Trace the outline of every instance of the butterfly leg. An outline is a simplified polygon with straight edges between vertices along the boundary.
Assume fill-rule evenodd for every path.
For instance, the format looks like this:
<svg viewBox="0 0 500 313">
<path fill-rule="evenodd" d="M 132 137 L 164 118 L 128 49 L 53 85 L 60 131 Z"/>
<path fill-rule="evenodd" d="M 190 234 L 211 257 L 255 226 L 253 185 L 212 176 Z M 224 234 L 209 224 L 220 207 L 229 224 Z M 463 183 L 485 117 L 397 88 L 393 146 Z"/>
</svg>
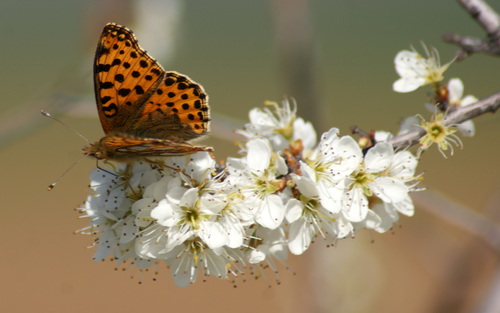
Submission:
<svg viewBox="0 0 500 313">
<path fill-rule="evenodd" d="M 107 173 L 112 175 L 116 177 L 120 176 L 118 175 L 117 174 L 105 169 L 101 167 L 100 168 L 99 161 L 100 160 L 96 159 L 96 167 L 100 170 Z"/>
</svg>

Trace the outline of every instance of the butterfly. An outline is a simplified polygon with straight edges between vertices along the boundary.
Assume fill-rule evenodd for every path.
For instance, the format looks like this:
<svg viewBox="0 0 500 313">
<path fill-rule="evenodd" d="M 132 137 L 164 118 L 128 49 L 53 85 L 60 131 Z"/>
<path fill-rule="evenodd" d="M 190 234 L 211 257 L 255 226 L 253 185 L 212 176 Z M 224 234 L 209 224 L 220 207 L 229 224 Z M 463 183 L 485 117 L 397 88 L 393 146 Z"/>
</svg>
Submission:
<svg viewBox="0 0 500 313">
<path fill-rule="evenodd" d="M 166 72 L 156 60 L 140 47 L 132 31 L 114 23 L 108 23 L 104 28 L 98 42 L 94 63 L 94 79 L 95 95 L 99 117 L 105 136 L 99 140 L 83 148 L 84 154 L 100 159 L 128 162 L 135 159 L 162 156 L 180 156 L 202 151 L 214 151 L 211 147 L 194 145 L 188 142 L 204 135 L 209 131 L 210 112 L 208 97 L 201 86 L 186 76 L 172 71 Z"/>
</svg>

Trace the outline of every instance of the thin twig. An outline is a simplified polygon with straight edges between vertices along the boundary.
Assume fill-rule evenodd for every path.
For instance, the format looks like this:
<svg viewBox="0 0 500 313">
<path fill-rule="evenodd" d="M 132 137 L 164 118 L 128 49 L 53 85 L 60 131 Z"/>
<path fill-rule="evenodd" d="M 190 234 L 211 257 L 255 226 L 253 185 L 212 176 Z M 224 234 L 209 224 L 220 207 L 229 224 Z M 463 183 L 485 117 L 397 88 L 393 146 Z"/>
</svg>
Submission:
<svg viewBox="0 0 500 313">
<path fill-rule="evenodd" d="M 494 40 L 483 40 L 478 38 L 467 36 L 463 36 L 458 34 L 446 33 L 442 36 L 443 41 L 455 44 L 461 47 L 455 54 L 458 60 L 462 60 L 469 55 L 473 53 L 482 53 L 495 56 L 500 56 L 500 44 Z"/>
<path fill-rule="evenodd" d="M 484 114 L 488 112 L 495 113 L 500 107 L 500 92 L 498 92 L 482 99 L 473 104 L 463 107 L 458 108 L 453 111 L 448 113 L 444 119 L 444 122 L 446 126 L 454 125 Z M 418 129 L 411 132 L 392 138 L 389 142 L 396 148 L 408 148 L 418 143 L 420 138 L 425 135 L 425 129 Z"/>
<path fill-rule="evenodd" d="M 500 15 L 492 9 L 484 0 L 458 0 L 459 2 L 464 8 L 485 30 L 487 34 L 487 39 L 481 39 L 473 37 L 447 33 L 442 36 L 443 40 L 447 42 L 457 44 L 461 48 L 457 51 L 456 55 L 458 59 L 463 59 L 470 54 L 478 52 L 493 55 L 500 56 Z"/>
<path fill-rule="evenodd" d="M 471 15 L 486 31 L 489 36 L 493 36 L 497 35 L 500 29 L 500 17 L 485 1 L 481 0 L 459 0 L 460 3 Z"/>
</svg>

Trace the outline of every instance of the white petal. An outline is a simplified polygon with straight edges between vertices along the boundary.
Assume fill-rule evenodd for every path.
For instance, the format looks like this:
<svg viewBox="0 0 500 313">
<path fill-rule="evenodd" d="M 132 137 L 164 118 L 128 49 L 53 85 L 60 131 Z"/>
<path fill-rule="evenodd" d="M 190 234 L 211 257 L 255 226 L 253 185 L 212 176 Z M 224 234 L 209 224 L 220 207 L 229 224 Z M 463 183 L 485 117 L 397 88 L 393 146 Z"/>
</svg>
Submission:
<svg viewBox="0 0 500 313">
<path fill-rule="evenodd" d="M 376 143 L 376 145 L 370 149 L 369 149 L 365 157 L 365 168 L 367 172 L 372 173 L 378 173 L 383 171 L 388 168 L 392 160 L 394 152 L 392 145 L 386 142 Z"/>
<path fill-rule="evenodd" d="M 180 200 L 186 191 L 187 189 L 183 187 L 182 186 L 182 182 L 181 178 L 177 176 L 178 177 L 174 178 L 168 182 L 167 187 L 167 192 L 165 198 L 169 200 L 170 202 L 178 204 Z"/>
<path fill-rule="evenodd" d="M 141 233 L 140 240 L 135 240 L 135 252 L 139 257 L 144 258 L 160 258 L 164 256 L 159 253 L 163 248 L 167 239 L 164 235 L 163 231 L 165 227 L 156 224 L 149 227 Z"/>
<path fill-rule="evenodd" d="M 157 223 L 163 226 L 169 227 L 173 226 L 178 223 L 179 217 L 179 213 L 175 211 L 179 210 L 177 205 L 171 203 L 165 199 L 160 201 L 156 207 L 151 211 L 151 217 L 157 220 Z"/>
<path fill-rule="evenodd" d="M 283 135 L 279 134 L 277 135 L 275 135 L 267 137 L 267 138 L 271 143 L 272 147 L 274 151 L 281 151 L 289 146 L 289 140 L 284 137 Z"/>
<path fill-rule="evenodd" d="M 196 233 L 210 249 L 214 249 L 219 248 L 227 244 L 228 240 L 226 231 L 219 222 L 204 221 L 199 224 L 200 228 Z"/>
<path fill-rule="evenodd" d="M 94 254 L 93 259 L 97 262 L 103 261 L 106 258 L 110 255 L 111 251 L 115 248 L 117 243 L 117 239 L 114 232 L 111 228 L 108 228 L 101 236 L 98 240 L 98 246 L 96 251 Z"/>
<path fill-rule="evenodd" d="M 144 228 L 149 226 L 154 220 L 151 216 L 151 212 L 153 208 L 154 208 L 159 204 L 155 203 L 152 203 L 148 206 L 143 208 L 136 214 L 134 222 L 137 227 Z"/>
<path fill-rule="evenodd" d="M 460 133 L 464 136 L 470 137 L 474 136 L 475 132 L 475 125 L 473 121 L 472 120 L 468 120 L 466 121 L 461 123 L 457 125 L 457 128 Z"/>
<path fill-rule="evenodd" d="M 199 152 L 191 155 L 186 167 L 186 173 L 189 173 L 191 179 L 198 181 L 202 181 L 207 178 L 210 174 L 215 165 L 215 161 L 208 152 Z"/>
<path fill-rule="evenodd" d="M 352 173 L 353 171 L 357 169 L 363 158 L 362 152 L 356 140 L 349 136 L 344 136 L 339 140 L 337 149 L 339 149 L 339 154 L 342 160 L 341 166 L 348 175 Z"/>
<path fill-rule="evenodd" d="M 191 264 L 186 265 L 188 266 L 183 266 L 182 270 L 176 271 L 177 267 L 173 266 L 171 266 L 172 270 L 172 274 L 174 282 L 178 287 L 182 287 L 183 288 L 188 287 L 191 283 L 195 281 L 197 276 L 198 276 L 198 266 L 194 266 Z"/>
<path fill-rule="evenodd" d="M 410 92 L 415 90 L 424 85 L 425 81 L 423 78 L 400 78 L 400 79 L 393 83 L 393 90 L 397 92 L 404 93 Z"/>
<path fill-rule="evenodd" d="M 393 223 L 397 221 L 399 217 L 395 210 L 391 208 L 392 204 L 379 203 L 375 205 L 374 204 L 373 211 L 374 213 L 378 215 L 381 221 L 381 222 L 378 226 L 373 229 L 379 233 L 383 233 L 393 228 Z"/>
<path fill-rule="evenodd" d="M 167 175 L 168 176 L 165 176 L 156 183 L 152 191 L 152 197 L 157 200 L 161 200 L 167 194 L 168 190 L 168 184 L 169 182 L 172 178 Z M 146 196 L 146 191 L 145 194 Z"/>
<path fill-rule="evenodd" d="M 289 223 L 293 223 L 299 219 L 302 215 L 304 206 L 299 200 L 295 199 L 291 199 L 287 202 L 286 209 L 286 213 L 285 217 L 286 219 Z"/>
<path fill-rule="evenodd" d="M 134 215 L 129 215 L 128 217 L 122 220 L 123 224 L 121 228 L 119 230 L 115 228 L 115 231 L 119 237 L 119 243 L 122 244 L 130 242 L 135 239 L 137 234 L 138 228 L 134 223 L 135 217 Z"/>
<path fill-rule="evenodd" d="M 240 172 L 238 172 L 246 169 L 246 162 L 245 160 L 240 158 L 236 158 L 228 157 L 227 160 L 228 167 L 227 168 L 229 173 L 232 174 L 237 171 L 238 175 Z"/>
<path fill-rule="evenodd" d="M 363 226 L 369 229 L 374 229 L 379 226 L 382 222 L 382 219 L 376 214 L 371 210 L 368 210 L 366 218 L 362 221 Z"/>
<path fill-rule="evenodd" d="M 314 227 L 309 222 L 304 219 L 301 219 L 291 225 L 289 231 L 288 247 L 291 253 L 297 255 L 301 254 L 308 249 L 314 236 Z"/>
<path fill-rule="evenodd" d="M 276 176 L 282 175 L 286 175 L 288 172 L 288 167 L 285 161 L 282 157 L 278 155 L 276 159 L 276 172 L 277 170 Z"/>
<path fill-rule="evenodd" d="M 306 177 L 293 174 L 292 176 L 301 194 L 309 198 L 315 198 L 319 195 L 316 183 L 310 179 Z"/>
<path fill-rule="evenodd" d="M 407 216 L 413 216 L 414 214 L 414 205 L 412 200 L 410 196 L 407 196 L 406 198 L 399 202 L 393 204 L 394 208 L 399 212 Z"/>
<path fill-rule="evenodd" d="M 396 71 L 401 77 L 414 76 L 419 75 L 416 72 L 417 69 L 421 67 L 421 62 L 422 64 L 423 58 L 418 53 L 413 51 L 403 50 L 398 53 L 394 59 L 394 63 Z"/>
<path fill-rule="evenodd" d="M 337 238 L 343 238 L 351 234 L 353 234 L 353 227 L 351 223 L 342 215 L 340 215 L 336 217 L 336 221 L 335 222 L 337 229 L 337 235 L 336 233 Z"/>
<path fill-rule="evenodd" d="M 318 182 L 318 189 L 320 201 L 323 207 L 332 215 L 340 212 L 342 203 L 341 199 L 342 199 L 343 190 L 338 188 L 333 185 L 323 181 Z"/>
<path fill-rule="evenodd" d="M 248 255 L 248 259 L 249 263 L 254 264 L 260 263 L 266 259 L 266 255 L 263 251 L 259 250 L 260 246 L 255 249 L 251 250 L 250 254 Z"/>
<path fill-rule="evenodd" d="M 194 207 L 196 204 L 197 199 L 198 201 L 198 193 L 199 189 L 197 188 L 189 188 L 184 194 L 179 202 L 179 206 L 182 207 L 189 207 L 187 208 Z"/>
<path fill-rule="evenodd" d="M 380 198 L 383 201 L 389 203 L 395 203 L 403 200 L 408 194 L 408 187 L 401 180 L 389 177 L 377 177 L 374 183 L 370 184 L 370 188 L 376 196 Z"/>
<path fill-rule="evenodd" d="M 459 78 L 452 78 L 454 79 L 450 79 L 447 85 L 448 91 L 449 93 L 448 98 L 451 103 L 459 101 L 462 97 L 464 89 L 464 86 L 462 82 Z"/>
<path fill-rule="evenodd" d="M 345 193 L 343 199 L 343 207 L 342 209 L 347 219 L 352 222 L 359 222 L 365 219 L 368 211 L 368 202 L 361 189 L 359 188 L 354 188 Z"/>
<path fill-rule="evenodd" d="M 256 222 L 265 227 L 270 229 L 274 229 L 278 227 L 282 222 L 284 218 L 285 212 L 285 208 L 281 199 L 279 196 L 272 194 L 266 196 L 260 203 L 256 218 Z"/>
<path fill-rule="evenodd" d="M 396 153 L 393 157 L 392 162 L 389 168 L 389 176 L 399 178 L 405 180 L 412 180 L 415 173 L 416 168 L 418 164 L 417 158 L 407 151 L 401 151 Z"/>
<path fill-rule="evenodd" d="M 176 226 L 169 228 L 166 233 L 167 241 L 161 253 L 166 253 L 170 251 L 176 247 L 182 244 L 192 236 L 194 235 L 194 233 L 190 226 L 186 224 L 180 226 Z"/>
<path fill-rule="evenodd" d="M 310 122 L 306 122 L 301 118 L 297 118 L 294 122 L 293 127 L 294 131 L 293 136 L 293 140 L 301 139 L 305 151 L 309 150 L 313 148 L 317 141 L 317 135 L 312 124 Z"/>
<path fill-rule="evenodd" d="M 374 135 L 374 138 L 376 142 L 386 142 L 393 138 L 393 134 L 389 132 L 385 131 L 376 131 Z"/>
<path fill-rule="evenodd" d="M 412 116 L 408 117 L 401 123 L 399 133 L 398 131 L 398 135 L 402 135 L 410 132 L 419 128 L 418 125 L 419 125 L 419 121 L 417 117 L 415 116 Z"/>
<path fill-rule="evenodd" d="M 217 249 L 211 250 L 206 251 L 205 259 L 208 264 L 206 273 L 211 276 L 217 277 L 222 280 L 227 279 L 228 270 L 227 263 L 227 259 L 221 255 L 224 250 L 221 248 Z"/>
<path fill-rule="evenodd" d="M 275 125 L 274 121 L 273 120 L 270 115 L 264 112 L 258 108 L 253 108 L 249 113 L 249 118 L 252 124 L 263 125 L 269 126 L 270 127 L 274 127 Z"/>
<path fill-rule="evenodd" d="M 268 168 L 270 163 L 271 151 L 268 141 L 263 139 L 255 139 L 247 142 L 247 161 L 249 168 L 253 171 L 262 171 Z"/>
<path fill-rule="evenodd" d="M 461 100 L 461 105 L 462 107 L 470 105 L 477 102 L 478 100 L 477 98 L 471 95 L 468 95 Z"/>
<path fill-rule="evenodd" d="M 269 242 L 268 247 L 267 254 L 278 260 L 282 261 L 286 260 L 288 255 L 288 251 L 286 243 L 286 238 L 284 230 L 282 228 L 278 228 L 273 230 L 267 230 L 267 235 L 261 237 L 266 241 Z M 259 232 L 258 235 L 261 235 L 266 232 Z"/>
<path fill-rule="evenodd" d="M 335 143 L 339 140 L 339 130 L 336 128 L 331 128 L 329 131 L 322 134 L 320 143 L 319 144 L 319 150 L 323 153 L 329 153 L 332 148 L 333 148 Z"/>
<path fill-rule="evenodd" d="M 205 192 L 200 199 L 200 205 L 199 203 L 200 210 L 203 214 L 216 215 L 221 211 L 227 206 L 227 203 L 225 194 L 217 193 L 213 195 L 206 193 Z"/>
<path fill-rule="evenodd" d="M 133 203 L 131 210 L 133 214 L 137 214 L 142 210 L 152 204 L 153 200 L 152 198 L 142 198 L 144 199 L 140 199 Z"/>
<path fill-rule="evenodd" d="M 328 170 L 332 176 L 331 179 L 338 180 L 350 175 L 353 171 L 357 169 L 363 159 L 362 152 L 357 142 L 351 136 L 345 136 L 335 142 L 332 148 L 322 150 L 324 162 L 333 162 L 329 165 Z"/>
<path fill-rule="evenodd" d="M 302 176 L 314 182 L 318 180 L 317 179 L 316 172 L 308 165 L 305 162 L 301 161 L 300 162 L 300 168 L 302 172 Z"/>
<path fill-rule="evenodd" d="M 242 246 L 244 239 L 244 235 L 245 235 L 243 226 L 238 219 L 232 216 L 225 214 L 220 221 L 221 224 L 224 228 L 227 233 L 227 241 L 226 245 L 231 248 L 239 248 Z"/>
<path fill-rule="evenodd" d="M 281 242 L 273 244 L 274 245 L 270 246 L 269 253 L 276 259 L 280 261 L 284 261 L 287 259 L 288 255 L 288 251 L 286 248 L 287 246 L 283 243 L 286 241 L 281 241 Z"/>
</svg>

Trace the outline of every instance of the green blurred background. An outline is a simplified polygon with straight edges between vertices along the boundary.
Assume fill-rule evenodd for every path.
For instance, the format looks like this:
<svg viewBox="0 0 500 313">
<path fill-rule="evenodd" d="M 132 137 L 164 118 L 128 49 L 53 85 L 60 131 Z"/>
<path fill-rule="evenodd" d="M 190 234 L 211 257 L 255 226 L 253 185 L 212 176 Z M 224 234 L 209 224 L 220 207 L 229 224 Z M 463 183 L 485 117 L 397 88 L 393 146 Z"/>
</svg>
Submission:
<svg viewBox="0 0 500 313">
<path fill-rule="evenodd" d="M 206 88 L 213 114 L 213 133 L 204 143 L 214 146 L 218 160 L 237 153 L 230 130 L 242 127 L 247 120 L 248 111 L 268 100 L 280 101 L 285 96 L 296 97 L 300 115 L 313 121 L 319 133 L 335 126 L 348 135 L 350 126 L 396 131 L 402 118 L 418 113 L 428 116 L 422 104 L 428 97 L 425 87 L 411 94 L 395 94 L 391 87 L 397 76 L 393 67 L 393 59 L 397 52 L 423 40 L 437 47 L 444 64 L 451 59 L 456 48 L 439 40 L 444 31 L 483 37 L 482 30 L 455 1 L 433 0 L 354 0 L 348 1 L 308 0 L 236 1 L 222 0 L 154 1 L 66 1 L 2 0 L 0 4 L 0 65 L 2 76 L 0 111 L 1 231 L 5 243 L 0 261 L 0 312 L 135 312 L 139 311 L 190 312 L 201 310 L 231 312 L 473 312 L 490 299 L 498 264 L 497 251 L 476 236 L 420 205 L 414 218 L 403 217 L 393 232 L 381 235 L 364 231 L 328 250 L 320 239 L 304 256 L 289 256 L 290 269 L 280 268 L 281 286 L 274 285 L 274 274 L 268 273 L 267 280 L 248 277 L 235 288 L 229 283 L 212 279 L 182 290 L 174 285 L 167 270 L 162 270 L 156 283 L 151 276 L 130 270 L 115 272 L 113 262 L 93 263 L 92 237 L 71 234 L 88 223 L 73 210 L 82 204 L 87 194 L 88 176 L 96 161 L 86 159 L 68 173 L 51 193 L 45 188 L 77 159 L 85 142 L 57 123 L 40 115 L 40 109 L 47 110 L 93 141 L 103 134 L 95 110 L 92 77 L 92 60 L 99 33 L 106 22 L 117 22 L 134 30 L 140 42 L 166 69 L 185 73 Z M 418 169 L 426 175 L 421 186 L 498 221 L 500 177 L 498 134 L 500 124 L 498 116 L 489 114 L 476 119 L 476 137 L 463 139 L 465 148 L 446 160 L 435 150 L 425 154 Z M 479 55 L 453 65 L 445 78 L 461 77 L 465 85 L 465 93 L 482 98 L 500 90 L 500 59 Z M 500 11 L 497 0 L 492 6 Z"/>
</svg>

